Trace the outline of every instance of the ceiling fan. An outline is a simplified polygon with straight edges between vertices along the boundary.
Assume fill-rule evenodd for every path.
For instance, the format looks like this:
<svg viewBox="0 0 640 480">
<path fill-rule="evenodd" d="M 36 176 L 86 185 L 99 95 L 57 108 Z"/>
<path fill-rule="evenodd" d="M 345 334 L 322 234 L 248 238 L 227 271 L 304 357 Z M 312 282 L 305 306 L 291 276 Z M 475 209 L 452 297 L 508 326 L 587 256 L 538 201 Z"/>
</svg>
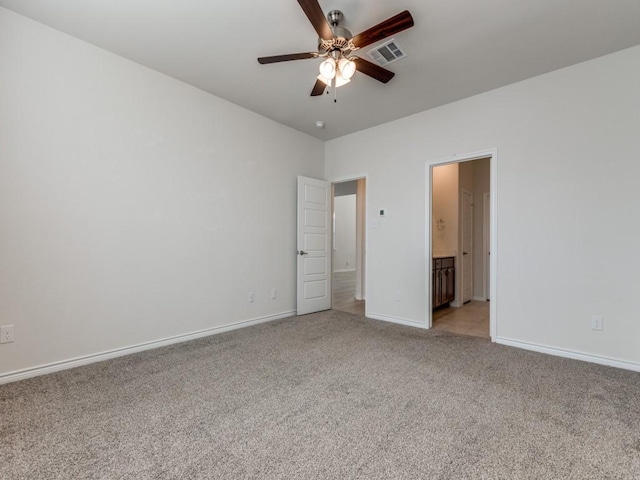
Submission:
<svg viewBox="0 0 640 480">
<path fill-rule="evenodd" d="M 327 87 L 338 87 L 349 82 L 354 73 L 358 71 L 386 84 L 395 74 L 388 70 L 364 59 L 352 55 L 353 52 L 413 26 L 414 22 L 410 13 L 406 10 L 382 22 L 355 36 L 342 26 L 343 14 L 337 10 L 332 10 L 326 18 L 317 0 L 297 0 L 319 36 L 317 52 L 297 53 L 257 58 L 260 64 L 266 64 L 313 58 L 325 58 L 320 67 L 320 73 L 311 92 L 311 96 L 321 96 Z"/>
</svg>

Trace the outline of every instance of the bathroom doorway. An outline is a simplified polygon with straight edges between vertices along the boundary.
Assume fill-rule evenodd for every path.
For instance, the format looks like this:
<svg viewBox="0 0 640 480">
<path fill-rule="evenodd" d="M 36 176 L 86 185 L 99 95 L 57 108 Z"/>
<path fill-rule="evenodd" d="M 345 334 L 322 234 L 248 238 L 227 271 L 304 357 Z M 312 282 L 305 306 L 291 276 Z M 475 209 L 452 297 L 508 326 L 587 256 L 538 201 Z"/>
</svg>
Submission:
<svg viewBox="0 0 640 480">
<path fill-rule="evenodd" d="M 490 205 L 483 205 L 490 200 L 492 155 L 483 156 L 431 166 L 431 239 L 431 326 L 435 329 L 486 338 L 490 338 L 490 306 L 487 293 L 488 289 L 489 265 L 485 253 L 491 229 Z"/>
</svg>

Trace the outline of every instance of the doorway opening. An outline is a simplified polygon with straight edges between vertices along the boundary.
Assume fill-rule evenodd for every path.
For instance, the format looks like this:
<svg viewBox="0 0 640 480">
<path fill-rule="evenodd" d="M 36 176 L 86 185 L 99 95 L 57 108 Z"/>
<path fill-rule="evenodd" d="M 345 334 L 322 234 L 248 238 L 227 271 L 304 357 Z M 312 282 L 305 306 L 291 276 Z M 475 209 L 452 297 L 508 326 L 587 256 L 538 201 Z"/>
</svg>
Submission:
<svg viewBox="0 0 640 480">
<path fill-rule="evenodd" d="M 332 183 L 332 263 L 331 267 L 332 277 L 332 309 L 365 316 L 365 216 L 366 182 L 364 178 Z"/>
<path fill-rule="evenodd" d="M 495 271 L 492 271 L 491 246 L 495 240 L 495 205 L 491 203 L 495 196 L 496 162 L 496 151 L 491 151 L 451 158 L 430 164 L 428 186 L 430 193 L 427 224 L 428 228 L 429 299 L 428 320 L 430 327 L 450 332 L 495 339 L 495 300 L 489 303 L 491 286 L 495 284 Z"/>
</svg>

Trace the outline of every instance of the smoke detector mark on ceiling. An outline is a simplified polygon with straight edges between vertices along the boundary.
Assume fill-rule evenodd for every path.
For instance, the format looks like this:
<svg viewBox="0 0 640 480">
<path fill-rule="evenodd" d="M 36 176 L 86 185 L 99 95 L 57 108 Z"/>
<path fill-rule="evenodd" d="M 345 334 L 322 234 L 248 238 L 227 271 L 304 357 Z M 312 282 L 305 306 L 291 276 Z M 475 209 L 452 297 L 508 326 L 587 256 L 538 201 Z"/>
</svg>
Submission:
<svg viewBox="0 0 640 480">
<path fill-rule="evenodd" d="M 403 58 L 407 56 L 406 52 L 400 47 L 395 39 L 392 39 L 367 52 L 367 55 L 380 66 L 384 66 Z"/>
</svg>

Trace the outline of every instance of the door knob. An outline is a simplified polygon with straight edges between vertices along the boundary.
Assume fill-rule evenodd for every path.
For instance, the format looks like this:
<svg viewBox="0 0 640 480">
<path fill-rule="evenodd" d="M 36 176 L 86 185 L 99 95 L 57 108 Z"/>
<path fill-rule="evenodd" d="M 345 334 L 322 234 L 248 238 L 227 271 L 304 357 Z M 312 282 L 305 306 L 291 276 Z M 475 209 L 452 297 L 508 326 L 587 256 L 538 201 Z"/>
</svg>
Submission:
<svg viewBox="0 0 640 480">
<path fill-rule="evenodd" d="M 469 253 L 467 252 L 463 252 L 463 255 L 467 255 Z"/>
<path fill-rule="evenodd" d="M 302 256 L 302 255 L 306 255 L 309 253 L 301 250 L 297 252 L 298 254 Z"/>
</svg>

